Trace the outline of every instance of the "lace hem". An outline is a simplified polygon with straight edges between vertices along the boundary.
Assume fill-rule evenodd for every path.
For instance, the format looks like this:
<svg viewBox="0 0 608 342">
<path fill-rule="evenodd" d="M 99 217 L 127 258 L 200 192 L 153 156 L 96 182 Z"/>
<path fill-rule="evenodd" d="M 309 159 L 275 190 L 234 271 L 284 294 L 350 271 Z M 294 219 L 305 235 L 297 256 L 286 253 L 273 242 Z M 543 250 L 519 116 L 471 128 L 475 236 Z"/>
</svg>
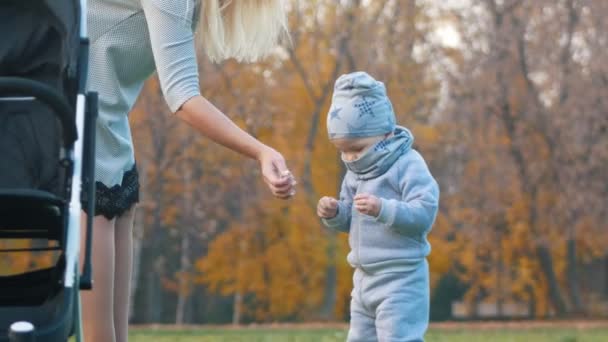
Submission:
<svg viewBox="0 0 608 342">
<path fill-rule="evenodd" d="M 132 205 L 139 201 L 139 185 L 137 169 L 135 165 L 130 171 L 125 172 L 123 179 L 122 184 L 109 187 L 100 182 L 96 182 L 95 201 L 95 216 L 102 215 L 110 220 L 121 215 L 132 207 Z M 83 191 L 83 208 L 86 212 L 87 205 L 86 198 Z"/>
</svg>

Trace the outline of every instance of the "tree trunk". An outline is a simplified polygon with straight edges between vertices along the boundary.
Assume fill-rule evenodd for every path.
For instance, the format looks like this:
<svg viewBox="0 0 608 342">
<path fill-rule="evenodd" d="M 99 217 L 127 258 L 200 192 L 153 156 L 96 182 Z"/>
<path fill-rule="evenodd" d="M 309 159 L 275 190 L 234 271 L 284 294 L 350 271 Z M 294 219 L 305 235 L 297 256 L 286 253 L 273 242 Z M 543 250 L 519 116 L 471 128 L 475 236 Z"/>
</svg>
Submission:
<svg viewBox="0 0 608 342">
<path fill-rule="evenodd" d="M 497 262 L 497 282 L 496 286 L 497 290 L 497 316 L 502 318 L 504 314 L 503 305 L 504 307 L 504 286 L 503 284 L 504 280 L 503 276 L 504 272 L 504 265 L 503 261 L 504 253 L 502 246 L 502 234 L 499 232 L 497 235 L 497 249 L 498 253 Z"/>
<path fill-rule="evenodd" d="M 191 284 L 188 277 L 191 271 L 191 263 L 190 256 L 191 252 L 190 243 L 191 236 L 190 231 L 194 214 L 194 210 L 193 195 L 191 191 L 182 192 L 182 202 L 183 218 L 181 222 L 182 227 L 181 232 L 180 255 L 180 261 L 177 291 L 176 319 L 176 324 L 180 325 L 186 323 L 185 318 L 186 308 L 190 298 L 190 292 Z M 184 187 L 186 189 L 191 189 L 192 185 L 194 164 L 186 163 L 184 170 L 182 172 Z"/>
<path fill-rule="evenodd" d="M 326 251 L 328 258 L 328 264 L 326 270 L 326 276 L 324 289 L 323 302 L 321 310 L 321 318 L 330 321 L 335 318 L 335 307 L 337 295 L 337 262 L 336 258 L 337 242 L 337 233 L 328 229 L 327 231 L 328 246 Z"/>
<path fill-rule="evenodd" d="M 536 246 L 536 256 L 539 260 L 541 268 L 549 287 L 549 298 L 558 316 L 564 316 L 566 308 L 565 304 L 561 295 L 554 269 L 554 265 L 551 253 L 545 243 L 539 241 Z M 522 191 L 529 194 L 530 204 L 529 212 L 528 216 L 531 229 L 535 230 L 538 223 L 537 217 L 536 196 L 537 189 L 535 185 L 529 183 L 529 177 L 523 153 L 518 146 L 511 144 L 510 152 L 515 162 L 522 184 Z M 502 118 L 506 128 L 507 133 L 512 142 L 517 140 L 514 135 L 515 129 L 515 124 L 511 116 L 509 104 L 505 101 L 502 105 Z M 507 97 L 508 93 L 504 90 L 504 84 L 503 83 L 503 95 Z M 501 79 L 500 72 L 498 79 Z"/>
<path fill-rule="evenodd" d="M 543 272 L 548 285 L 549 293 L 548 293 L 550 301 L 558 317 L 563 317 L 566 313 L 566 306 L 560 292 L 559 285 L 554 269 L 552 256 L 549 248 L 543 244 L 539 244 L 536 248 L 536 253 L 540 263 L 541 269 Z"/>
<path fill-rule="evenodd" d="M 234 295 L 233 311 L 232 324 L 235 325 L 240 325 L 241 321 L 242 311 L 242 293 L 238 289 Z"/>
<path fill-rule="evenodd" d="M 525 158 L 523 148 L 515 143 L 518 137 L 514 135 L 517 133 L 516 114 L 511 113 L 513 110 L 508 100 L 511 94 L 505 78 L 505 74 L 499 65 L 496 73 L 496 77 L 501 97 L 499 105 L 500 115 L 501 119 L 505 126 L 505 131 L 511 142 L 509 152 L 513 159 L 520 178 L 522 182 L 522 193 L 529 194 L 530 204 L 528 216 L 528 221 L 532 230 L 536 232 L 538 221 L 538 210 L 536 206 L 538 188 L 536 184 L 531 183 L 529 172 Z M 558 316 L 564 316 L 566 309 L 559 287 L 557 278 L 555 274 L 553 261 L 551 253 L 546 244 L 542 242 L 537 242 L 535 253 L 540 262 L 541 268 L 549 287 L 549 299 Z M 502 65 L 505 61 L 507 54 L 504 50 L 497 51 L 497 60 Z M 497 27 L 500 22 L 502 21 L 497 19 Z"/>
<path fill-rule="evenodd" d="M 151 245 L 146 248 L 145 256 L 146 260 L 147 284 L 148 289 L 146 305 L 147 309 L 146 314 L 146 323 L 160 323 L 162 315 L 163 303 L 163 298 L 162 287 L 160 281 L 162 279 L 163 259 L 158 255 L 157 251 L 162 250 L 162 245 L 164 240 L 161 214 L 163 190 L 159 179 L 156 182 L 155 201 L 157 205 L 154 209 L 154 221 L 151 239 Z M 158 171 L 160 174 L 160 167 Z"/>
<path fill-rule="evenodd" d="M 537 312 L 536 307 L 536 298 L 533 287 L 532 286 L 528 284 L 525 289 L 528 295 L 528 299 L 529 319 L 536 319 Z"/>
<path fill-rule="evenodd" d="M 243 307 L 243 294 L 241 289 L 243 288 L 241 283 L 242 279 L 242 272 L 244 272 L 241 262 L 241 258 L 247 255 L 247 245 L 245 240 L 241 239 L 239 246 L 239 250 L 237 258 L 237 279 L 236 290 L 234 294 L 233 310 L 232 325 L 240 325 L 241 323 Z M 244 204 L 244 200 L 242 197 L 240 200 L 242 208 Z M 243 218 L 239 212 L 238 220 L 243 220 Z M 245 229 L 243 225 L 238 229 Z"/>
<path fill-rule="evenodd" d="M 569 238 L 566 243 L 567 243 L 567 280 L 570 298 L 573 308 L 573 313 L 581 316 L 585 312 L 581 296 L 580 289 L 578 281 L 576 252 L 576 242 L 574 238 Z"/>
<path fill-rule="evenodd" d="M 178 296 L 176 310 L 176 324 L 181 325 L 185 323 L 185 317 L 186 307 L 190 296 L 189 285 L 186 276 L 190 271 L 190 262 L 189 258 L 190 248 L 190 243 L 189 234 L 182 232 L 180 266 L 180 275 L 178 281 Z"/>
</svg>

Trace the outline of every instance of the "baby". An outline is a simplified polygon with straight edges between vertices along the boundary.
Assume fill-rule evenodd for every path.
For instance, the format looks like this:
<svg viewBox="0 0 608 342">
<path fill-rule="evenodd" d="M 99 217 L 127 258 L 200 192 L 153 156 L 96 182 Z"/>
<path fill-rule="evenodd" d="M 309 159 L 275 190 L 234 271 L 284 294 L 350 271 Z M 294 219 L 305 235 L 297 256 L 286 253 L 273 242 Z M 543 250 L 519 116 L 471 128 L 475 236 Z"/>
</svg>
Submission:
<svg viewBox="0 0 608 342">
<path fill-rule="evenodd" d="M 429 274 L 426 256 L 431 252 L 427 237 L 438 211 L 439 189 L 423 158 L 412 146 L 414 139 L 409 130 L 396 124 L 394 112 L 383 83 L 375 80 L 365 72 L 357 72 L 341 76 L 336 82 L 331 106 L 327 120 L 329 139 L 341 153 L 347 171 L 341 187 L 340 198 L 324 197 L 319 200 L 317 211 L 326 227 L 348 233 L 350 249 L 347 259 L 354 269 L 350 326 L 347 341 L 423 341 L 429 318 Z"/>
</svg>

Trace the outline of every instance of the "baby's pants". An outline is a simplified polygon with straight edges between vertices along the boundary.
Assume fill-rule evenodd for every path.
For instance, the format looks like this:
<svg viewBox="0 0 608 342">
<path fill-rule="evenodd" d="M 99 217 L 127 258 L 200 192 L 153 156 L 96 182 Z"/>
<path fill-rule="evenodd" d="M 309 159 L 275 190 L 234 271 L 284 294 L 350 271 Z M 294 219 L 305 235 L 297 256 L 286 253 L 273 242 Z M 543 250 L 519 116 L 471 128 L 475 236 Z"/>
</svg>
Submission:
<svg viewBox="0 0 608 342">
<path fill-rule="evenodd" d="M 351 319 L 347 342 L 370 342 L 374 341 L 387 342 L 423 341 L 424 335 L 427 329 L 429 317 L 429 281 L 428 264 L 426 260 L 411 271 L 404 273 L 388 273 L 371 275 L 357 268 L 353 277 L 354 286 L 351 296 Z"/>
</svg>

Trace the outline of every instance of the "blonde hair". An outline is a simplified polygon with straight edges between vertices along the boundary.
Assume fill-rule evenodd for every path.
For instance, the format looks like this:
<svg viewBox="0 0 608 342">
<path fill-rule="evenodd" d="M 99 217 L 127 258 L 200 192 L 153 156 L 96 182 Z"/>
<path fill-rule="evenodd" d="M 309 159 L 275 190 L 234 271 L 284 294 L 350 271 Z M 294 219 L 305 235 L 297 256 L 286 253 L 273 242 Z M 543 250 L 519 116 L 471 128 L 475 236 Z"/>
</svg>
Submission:
<svg viewBox="0 0 608 342">
<path fill-rule="evenodd" d="M 286 11 L 281 0 L 201 0 L 201 12 L 199 22 L 199 29 L 202 36 L 202 43 L 206 53 L 212 61 L 217 62 L 230 58 L 248 62 L 255 61 L 268 54 L 278 43 L 281 36 L 287 33 Z"/>
</svg>

